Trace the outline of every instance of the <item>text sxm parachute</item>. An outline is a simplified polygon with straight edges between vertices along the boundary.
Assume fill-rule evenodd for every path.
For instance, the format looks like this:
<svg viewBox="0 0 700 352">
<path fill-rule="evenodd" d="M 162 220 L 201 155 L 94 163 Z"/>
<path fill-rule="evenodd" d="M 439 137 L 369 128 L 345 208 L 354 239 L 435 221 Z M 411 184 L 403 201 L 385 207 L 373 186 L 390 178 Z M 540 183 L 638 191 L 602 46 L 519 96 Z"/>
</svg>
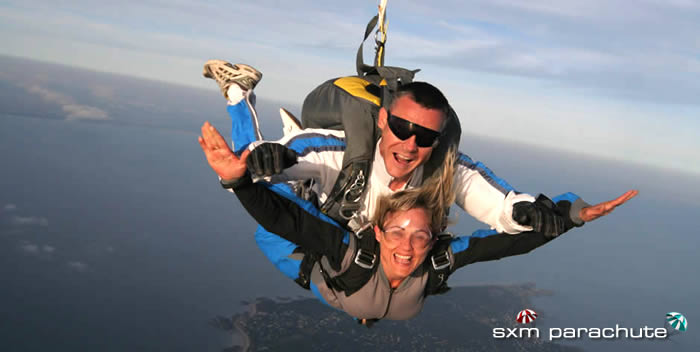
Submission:
<svg viewBox="0 0 700 352">
<path fill-rule="evenodd" d="M 346 146 L 341 170 L 333 188 L 325 203 L 320 205 L 322 211 L 342 224 L 346 224 L 356 215 L 361 205 L 360 201 L 367 184 L 375 148 L 381 132 L 377 127 L 378 113 L 381 107 L 389 108 L 392 95 L 400 85 L 410 83 L 419 69 L 411 70 L 399 67 L 384 66 L 384 47 L 386 39 L 386 27 L 384 22 L 385 2 L 379 7 L 379 13 L 370 20 L 366 28 L 363 40 L 358 49 L 356 60 L 357 75 L 334 78 L 324 82 L 306 96 L 302 109 L 302 128 L 321 128 L 345 130 Z M 438 145 L 433 151 L 431 157 L 424 167 L 423 179 L 431 177 L 442 163 L 448 149 L 452 146 L 458 146 L 461 133 L 461 127 L 455 111 L 451 108 Z M 375 55 L 374 66 L 365 65 L 363 58 L 363 44 L 377 25 L 379 26 L 375 34 Z"/>
</svg>

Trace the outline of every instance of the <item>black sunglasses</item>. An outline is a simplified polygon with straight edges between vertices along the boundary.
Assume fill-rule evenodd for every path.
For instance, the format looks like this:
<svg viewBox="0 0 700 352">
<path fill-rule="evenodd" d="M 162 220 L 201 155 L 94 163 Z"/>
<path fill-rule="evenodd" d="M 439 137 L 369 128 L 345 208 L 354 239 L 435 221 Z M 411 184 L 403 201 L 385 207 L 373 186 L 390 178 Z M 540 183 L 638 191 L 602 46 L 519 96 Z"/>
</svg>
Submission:
<svg viewBox="0 0 700 352">
<path fill-rule="evenodd" d="M 387 120 L 389 128 L 394 135 L 401 140 L 405 140 L 414 135 L 416 136 L 415 140 L 417 147 L 433 147 L 437 145 L 438 139 L 441 135 L 441 132 L 435 131 L 424 127 L 391 114 L 389 110 L 387 110 L 388 120 Z"/>
</svg>

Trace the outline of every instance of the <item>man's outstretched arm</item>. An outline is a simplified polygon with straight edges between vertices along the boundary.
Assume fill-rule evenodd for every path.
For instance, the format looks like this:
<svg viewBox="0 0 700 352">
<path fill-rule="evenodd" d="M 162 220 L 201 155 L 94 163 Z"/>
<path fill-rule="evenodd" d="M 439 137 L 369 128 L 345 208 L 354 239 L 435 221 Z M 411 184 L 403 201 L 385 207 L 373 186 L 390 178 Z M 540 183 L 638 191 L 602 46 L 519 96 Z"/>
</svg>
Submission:
<svg viewBox="0 0 700 352">
<path fill-rule="evenodd" d="M 547 205 L 546 201 L 542 202 L 539 196 L 535 203 L 542 203 L 551 208 L 554 214 L 560 218 L 562 225 L 556 235 L 549 235 L 539 232 L 524 232 L 519 234 L 511 235 L 484 230 L 477 231 L 470 236 L 464 236 L 453 239 L 451 246 L 454 259 L 452 271 L 472 263 L 483 261 L 495 260 L 506 257 L 527 253 L 543 245 L 574 227 L 584 225 L 582 220 L 589 222 L 611 213 L 615 207 L 623 204 L 639 192 L 635 190 L 625 193 L 616 199 L 580 209 L 573 206 L 581 198 L 571 193 L 567 193 L 554 198 L 555 203 Z M 576 217 L 570 214 L 573 209 L 580 217 L 574 221 Z"/>
<path fill-rule="evenodd" d="M 518 192 L 509 183 L 498 177 L 481 162 L 475 162 L 465 154 L 459 153 L 457 163 L 455 178 L 456 203 L 468 213 L 500 233 L 514 234 L 533 230 L 533 226 L 538 231 L 551 224 L 538 223 L 539 217 L 519 217 L 513 215 L 513 207 L 517 204 L 523 202 L 533 202 L 535 198 L 530 195 Z M 589 205 L 580 199 L 572 208 L 570 219 L 576 223 L 583 221 L 590 221 L 606 214 L 633 197 L 639 192 L 631 190 L 616 199 L 593 206 Z"/>
</svg>

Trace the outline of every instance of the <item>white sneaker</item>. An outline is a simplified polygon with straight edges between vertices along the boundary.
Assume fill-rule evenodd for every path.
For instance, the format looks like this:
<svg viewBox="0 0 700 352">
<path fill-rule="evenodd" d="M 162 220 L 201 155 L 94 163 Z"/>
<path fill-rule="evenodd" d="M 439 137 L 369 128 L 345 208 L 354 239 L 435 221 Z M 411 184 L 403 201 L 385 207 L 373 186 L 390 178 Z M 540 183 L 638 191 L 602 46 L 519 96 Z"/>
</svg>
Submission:
<svg viewBox="0 0 700 352">
<path fill-rule="evenodd" d="M 228 99 L 227 92 L 229 87 L 234 83 L 240 86 L 243 90 L 248 91 L 253 89 L 262 78 L 262 73 L 250 66 L 245 64 L 232 64 L 222 60 L 208 60 L 203 67 L 203 76 L 215 80 L 219 86 L 224 96 Z"/>
</svg>

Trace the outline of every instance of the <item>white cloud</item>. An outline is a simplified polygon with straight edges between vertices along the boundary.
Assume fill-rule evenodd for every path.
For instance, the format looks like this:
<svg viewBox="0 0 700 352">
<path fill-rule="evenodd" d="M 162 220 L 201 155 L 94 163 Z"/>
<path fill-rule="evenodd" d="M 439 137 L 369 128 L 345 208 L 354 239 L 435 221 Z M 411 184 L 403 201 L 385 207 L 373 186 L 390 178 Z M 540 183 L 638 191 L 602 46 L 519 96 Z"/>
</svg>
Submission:
<svg viewBox="0 0 700 352">
<path fill-rule="evenodd" d="M 84 120 L 108 120 L 109 118 L 108 113 L 100 108 L 84 105 L 76 104 L 72 98 L 66 95 L 56 91 L 48 89 L 36 84 L 26 87 L 26 90 L 31 93 L 39 95 L 40 98 L 47 102 L 59 104 L 64 112 L 67 121 Z"/>
<path fill-rule="evenodd" d="M 89 270 L 89 266 L 85 263 L 80 261 L 71 261 L 67 263 L 67 264 L 69 268 L 78 272 L 86 272 Z"/>
<path fill-rule="evenodd" d="M 40 98 L 48 102 L 55 103 L 61 105 L 73 104 L 73 100 L 69 97 L 61 93 L 47 89 L 38 85 L 32 85 L 26 88 L 28 92 L 36 94 L 40 96 Z"/>
<path fill-rule="evenodd" d="M 34 225 L 46 227 L 48 226 L 48 219 L 44 217 L 33 217 L 35 216 L 30 217 L 14 216 L 11 220 L 13 224 L 20 226 L 27 225 Z"/>
<path fill-rule="evenodd" d="M 38 258 L 51 259 L 53 254 L 56 252 L 56 247 L 46 244 L 42 245 L 34 243 L 27 241 L 23 241 L 18 245 L 18 249 L 23 253 Z"/>
<path fill-rule="evenodd" d="M 555 80 L 560 84 L 575 88 L 583 88 L 604 98 L 630 98 L 646 102 L 698 104 L 697 93 L 700 89 L 700 75 L 697 71 L 697 53 L 700 49 L 700 7 L 698 2 L 680 1 L 673 3 L 661 1 L 639 1 L 632 4 L 622 0 L 564 1 L 549 0 L 529 1 L 507 0 L 477 0 L 466 4 L 461 1 L 441 0 L 441 6 L 411 1 L 394 7 L 390 15 L 404 8 L 402 16 L 420 13 L 425 19 L 417 31 L 406 25 L 389 33 L 390 42 L 403 35 L 417 38 L 417 41 L 407 40 L 386 50 L 389 55 L 416 62 L 427 71 L 439 66 L 449 65 L 454 69 Z M 463 46 L 460 41 L 469 39 L 482 41 L 490 45 L 481 47 Z"/>
<path fill-rule="evenodd" d="M 518 125 L 521 140 L 553 132 L 558 125 L 572 144 L 580 143 L 580 148 L 608 154 L 620 147 L 605 125 L 638 132 L 630 136 L 640 155 L 671 155 L 677 164 L 698 165 L 698 156 L 680 157 L 698 149 L 696 139 L 677 138 L 682 134 L 698 135 L 697 110 L 700 87 L 700 2 L 688 0 L 642 0 L 632 3 L 626 0 L 525 0 L 441 0 L 440 6 L 421 0 L 404 0 L 388 4 L 389 31 L 386 64 L 424 69 L 417 78 L 451 86 L 449 100 L 468 109 L 459 112 L 465 119 L 476 113 L 479 124 L 469 126 L 478 134 L 497 135 L 504 125 Z M 11 5 L 0 5 L 3 40 L 0 52 L 100 70 L 213 89 L 213 83 L 200 77 L 201 65 L 209 57 L 253 64 L 264 72 L 264 79 L 256 90 L 259 96 L 298 104 L 313 87 L 330 77 L 354 73 L 354 55 L 367 19 L 375 10 L 376 2 L 274 1 L 217 1 L 197 2 L 188 0 L 103 2 L 77 0 L 62 3 L 14 1 Z M 67 118 L 106 119 L 108 115 L 58 93 L 35 88 L 35 94 L 59 101 Z M 660 130 L 675 132 L 668 138 L 680 142 L 651 147 L 644 139 Z M 681 119 L 671 123 L 664 108 L 683 104 L 691 105 Z M 645 121 L 629 121 L 630 112 L 616 111 L 613 105 L 634 105 Z M 578 97 L 592 98 L 584 102 L 596 116 L 574 113 L 582 108 Z M 564 108 L 546 112 L 539 102 L 545 100 Z M 638 131 L 638 126 L 650 126 L 649 121 L 661 121 L 655 130 Z M 92 95 L 109 98 L 111 92 L 95 88 Z M 572 135 L 570 125 L 588 134 Z M 521 97 L 514 100 L 500 99 L 509 93 Z M 229 9 L 235 7 L 237 15 L 233 21 Z M 485 96 L 479 93 L 488 89 L 495 94 Z M 366 52 L 371 52 L 371 38 L 366 44 Z M 25 43 L 43 43 L 31 47 Z M 473 103 L 477 95 L 482 103 Z M 638 160 L 652 160 L 639 155 Z"/>
<path fill-rule="evenodd" d="M 22 242 L 24 243 L 20 244 L 20 248 L 24 253 L 31 254 L 37 254 L 41 251 L 40 250 L 39 246 L 35 244 L 27 242 Z"/>
<path fill-rule="evenodd" d="M 13 211 L 17 209 L 16 205 L 11 203 L 7 203 L 3 208 L 4 210 L 9 211 Z"/>
<path fill-rule="evenodd" d="M 634 4 L 621 0 L 560 1 L 554 0 L 478 0 L 467 3 L 455 0 L 443 0 L 438 6 L 415 0 L 389 4 L 389 37 L 387 52 L 387 64 L 407 64 L 392 59 L 411 60 L 425 66 L 451 64 L 454 68 L 511 75 L 523 75 L 549 79 L 555 78 L 574 86 L 594 87 L 606 96 L 612 90 L 645 100 L 666 99 L 667 93 L 658 97 L 654 94 L 670 90 L 683 93 L 683 101 L 693 103 L 696 99 L 685 91 L 700 88 L 700 83 L 675 86 L 671 82 L 687 73 L 686 68 L 664 58 L 671 54 L 692 62 L 700 44 L 700 10 L 697 3 L 689 0 L 644 0 Z M 283 100 L 298 90 L 291 88 L 320 82 L 310 68 L 327 66 L 340 68 L 336 74 L 351 73 L 352 57 L 366 20 L 373 14 L 376 4 L 311 1 L 278 2 L 274 1 L 241 2 L 211 1 L 205 3 L 183 0 L 167 2 L 147 1 L 94 4 L 79 0 L 61 4 L 16 2 L 11 6 L 5 6 L 0 17 L 21 35 L 43 40 L 45 45 L 31 49 L 43 57 L 63 57 L 72 64 L 199 86 L 195 69 L 206 59 L 214 57 L 247 62 L 262 66 L 269 73 L 288 75 L 297 67 L 305 67 L 304 75 L 292 79 L 266 78 L 265 83 L 286 86 L 262 89 L 281 94 Z M 82 111 L 73 117 L 105 118 L 100 111 Z M 229 11 L 221 10 L 233 6 L 243 15 L 232 22 Z M 650 84 L 621 84 L 636 76 Z M 55 43 L 53 51 L 64 51 L 59 55 L 43 52 Z M 122 20 L 125 12 L 129 14 L 129 22 Z M 641 92 L 637 94 L 626 94 L 630 90 Z M 609 72 L 625 72 L 613 76 Z"/>
<path fill-rule="evenodd" d="M 72 104 L 62 106 L 63 111 L 66 113 L 66 121 L 83 120 L 108 120 L 109 118 L 107 112 L 101 109 L 94 107 L 84 105 Z"/>
<path fill-rule="evenodd" d="M 553 16 L 570 18 L 591 17 L 605 11 L 610 9 L 612 1 L 596 1 L 592 0 L 582 1 L 539 0 L 533 1 L 505 0 L 488 0 L 503 9 L 509 9 L 523 13 L 536 13 Z"/>
</svg>

